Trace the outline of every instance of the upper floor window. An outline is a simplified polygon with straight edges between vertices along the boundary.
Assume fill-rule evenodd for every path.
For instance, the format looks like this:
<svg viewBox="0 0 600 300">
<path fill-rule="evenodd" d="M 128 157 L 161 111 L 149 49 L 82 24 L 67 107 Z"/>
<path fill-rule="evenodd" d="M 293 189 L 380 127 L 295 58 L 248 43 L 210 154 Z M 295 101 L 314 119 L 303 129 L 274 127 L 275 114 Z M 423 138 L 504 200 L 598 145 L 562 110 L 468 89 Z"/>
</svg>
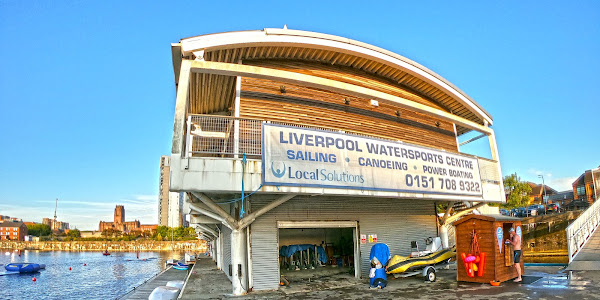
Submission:
<svg viewBox="0 0 600 300">
<path fill-rule="evenodd" d="M 586 193 L 585 186 L 578 186 L 576 187 L 577 195 L 580 196 L 584 196 Z"/>
</svg>

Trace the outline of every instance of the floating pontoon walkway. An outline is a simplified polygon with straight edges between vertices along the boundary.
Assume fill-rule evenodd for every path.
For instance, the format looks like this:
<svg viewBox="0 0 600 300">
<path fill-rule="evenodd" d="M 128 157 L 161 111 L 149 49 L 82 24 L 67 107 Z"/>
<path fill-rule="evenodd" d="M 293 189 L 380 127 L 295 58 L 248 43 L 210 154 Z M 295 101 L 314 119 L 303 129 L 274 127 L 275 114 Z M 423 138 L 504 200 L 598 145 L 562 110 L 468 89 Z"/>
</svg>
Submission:
<svg viewBox="0 0 600 300">
<path fill-rule="evenodd" d="M 188 271 L 177 270 L 171 267 L 169 268 L 155 276 L 155 277 L 138 287 L 121 298 L 122 299 L 142 299 L 147 300 L 149 296 L 156 287 L 161 286 L 165 286 L 168 281 L 185 281 L 188 274 Z"/>
</svg>

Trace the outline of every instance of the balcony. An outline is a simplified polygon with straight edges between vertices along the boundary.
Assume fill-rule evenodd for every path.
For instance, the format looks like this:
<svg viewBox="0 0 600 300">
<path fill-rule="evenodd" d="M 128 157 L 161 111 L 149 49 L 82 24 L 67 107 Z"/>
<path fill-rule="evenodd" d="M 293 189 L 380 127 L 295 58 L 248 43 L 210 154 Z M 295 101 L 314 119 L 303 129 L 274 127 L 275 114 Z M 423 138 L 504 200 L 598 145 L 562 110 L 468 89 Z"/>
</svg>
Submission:
<svg viewBox="0 0 600 300">
<path fill-rule="evenodd" d="M 270 122 L 257 119 L 240 118 L 210 115 L 188 115 L 186 122 L 185 151 L 180 155 L 172 155 L 171 178 L 171 191 L 189 191 L 223 193 L 240 193 L 242 177 L 245 183 L 245 193 L 257 190 L 268 193 L 294 193 L 314 195 L 318 194 L 389 197 L 498 202 L 503 201 L 500 167 L 496 161 L 474 156 L 468 156 L 478 162 L 482 191 L 481 195 L 447 195 L 432 193 L 334 188 L 330 187 L 288 186 L 263 185 L 262 167 L 262 123 L 292 126 L 357 136 L 397 142 L 380 136 L 369 136 L 354 132 L 346 132 L 330 128 L 320 128 L 280 122 Z M 246 157 L 247 164 L 242 164 L 242 158 Z"/>
</svg>

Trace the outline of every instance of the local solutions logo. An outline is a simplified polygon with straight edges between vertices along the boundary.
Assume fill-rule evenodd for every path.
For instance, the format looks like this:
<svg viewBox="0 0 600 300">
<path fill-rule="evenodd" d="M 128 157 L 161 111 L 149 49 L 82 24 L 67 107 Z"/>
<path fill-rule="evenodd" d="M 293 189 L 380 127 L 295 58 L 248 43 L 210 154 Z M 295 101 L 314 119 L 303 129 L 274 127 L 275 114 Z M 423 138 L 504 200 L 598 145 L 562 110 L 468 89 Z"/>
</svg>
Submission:
<svg viewBox="0 0 600 300">
<path fill-rule="evenodd" d="M 272 162 L 271 166 L 271 170 L 274 176 L 278 178 L 282 178 L 285 174 L 285 163 L 281 163 L 283 164 L 283 168 L 275 170 L 274 163 Z"/>
</svg>

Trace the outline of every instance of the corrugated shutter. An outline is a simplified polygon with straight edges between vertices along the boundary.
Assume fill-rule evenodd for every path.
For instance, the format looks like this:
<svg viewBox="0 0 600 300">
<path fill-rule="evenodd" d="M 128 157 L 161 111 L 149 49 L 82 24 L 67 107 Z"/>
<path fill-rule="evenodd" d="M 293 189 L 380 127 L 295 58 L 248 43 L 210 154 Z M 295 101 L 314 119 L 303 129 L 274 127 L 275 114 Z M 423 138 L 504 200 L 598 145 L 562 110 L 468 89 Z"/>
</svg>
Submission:
<svg viewBox="0 0 600 300">
<path fill-rule="evenodd" d="M 223 253 L 223 263 L 222 267 L 224 272 L 231 281 L 231 277 L 229 273 L 229 267 L 231 264 L 231 230 L 225 226 L 221 226 L 221 233 L 223 248 L 222 247 Z"/>
<path fill-rule="evenodd" d="M 410 241 L 416 240 L 424 244 L 424 238 L 431 236 L 436 236 L 437 232 L 433 202 L 420 200 L 379 199 L 367 198 L 314 197 L 299 196 L 283 204 L 260 217 L 252 224 L 251 231 L 254 290 L 262 290 L 277 289 L 279 285 L 278 246 L 278 238 L 277 221 L 322 221 L 333 220 L 358 221 L 359 234 L 377 234 L 379 242 L 389 245 L 392 255 L 408 255 L 410 251 Z M 369 252 L 372 244 L 360 245 L 361 257 L 361 271 L 363 278 L 368 278 L 369 262 Z M 252 198 L 252 207 L 254 211 L 272 201 L 272 197 L 264 198 Z"/>
</svg>

